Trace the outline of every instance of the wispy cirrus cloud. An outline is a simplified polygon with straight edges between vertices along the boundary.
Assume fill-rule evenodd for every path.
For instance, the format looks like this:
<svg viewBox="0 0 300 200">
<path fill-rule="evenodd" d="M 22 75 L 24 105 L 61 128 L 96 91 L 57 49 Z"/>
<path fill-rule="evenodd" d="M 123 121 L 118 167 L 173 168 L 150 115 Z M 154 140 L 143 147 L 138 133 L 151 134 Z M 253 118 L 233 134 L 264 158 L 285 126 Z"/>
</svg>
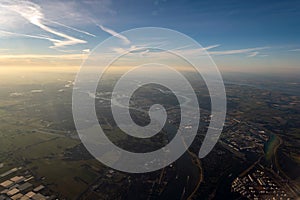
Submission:
<svg viewBox="0 0 300 200">
<path fill-rule="evenodd" d="M 88 55 L 82 54 L 61 54 L 57 55 L 53 54 L 13 54 L 9 55 L 0 55 L 0 60 L 5 59 L 49 59 L 51 58 L 56 59 L 60 59 L 65 60 L 63 59 L 72 60 L 81 60 L 87 56 Z"/>
<path fill-rule="evenodd" d="M 260 53 L 257 51 L 256 51 L 249 53 L 250 54 L 246 57 L 254 57 L 258 55 Z"/>
<path fill-rule="evenodd" d="M 270 55 L 265 54 L 261 54 L 258 56 L 263 57 L 268 57 Z"/>
<path fill-rule="evenodd" d="M 81 30 L 67 25 L 54 21 L 50 20 L 46 20 L 52 24 L 55 24 L 69 29 L 73 30 L 77 32 L 82 33 L 86 35 L 93 36 L 91 37 L 95 37 L 97 36 L 93 34 L 86 31 Z"/>
<path fill-rule="evenodd" d="M 243 49 L 226 50 L 220 51 L 209 51 L 207 52 L 211 55 L 226 55 L 243 54 L 247 54 L 251 53 L 249 54 L 253 56 L 249 56 L 251 57 L 256 56 L 259 52 L 257 51 L 262 50 L 270 48 L 266 46 L 266 47 L 247 48 Z"/>
<path fill-rule="evenodd" d="M 13 32 L 0 30 L 0 36 L 4 37 L 9 36 L 7 37 L 11 36 L 20 37 L 32 38 L 46 40 L 53 42 L 59 42 L 60 40 L 55 39 L 45 36 L 32 35 L 28 34 L 16 33 Z"/>
<path fill-rule="evenodd" d="M 193 49 L 189 48 L 185 49 L 173 49 L 175 50 L 174 52 L 179 54 L 181 53 L 193 55 L 199 55 L 199 53 L 202 55 L 206 55 L 207 53 L 212 56 L 227 55 L 243 55 L 243 54 L 248 57 L 254 57 L 260 54 L 260 51 L 263 50 L 270 48 L 271 47 L 262 47 L 248 48 L 240 49 L 224 50 L 220 50 L 216 51 L 216 50 L 213 51 L 211 50 L 220 47 L 222 46 L 218 44 L 217 44 L 213 45 L 210 45 L 206 47 L 203 47 L 199 49 Z"/>
<path fill-rule="evenodd" d="M 216 48 L 222 45 L 218 44 L 215 44 L 217 45 L 212 45 L 205 47 L 202 48 L 207 51 L 211 49 Z"/>
<path fill-rule="evenodd" d="M 61 39 L 59 39 L 48 37 L 25 34 L 16 33 L 10 32 L 9 34 L 11 35 L 28 37 L 40 39 L 45 39 L 52 42 L 53 46 L 50 48 L 57 48 L 71 45 L 87 43 L 86 41 L 69 35 L 48 26 L 47 23 L 54 23 L 58 25 L 62 26 L 87 35 L 94 36 L 94 35 L 87 32 L 56 22 L 51 21 L 46 19 L 41 8 L 38 4 L 29 1 L 13 0 L 2 0 L 0 3 L 0 7 L 5 8 L 3 9 L 9 10 L 18 14 L 25 19 L 31 24 L 36 26 L 45 31 Z M 6 35 L 8 35 L 8 31 L 6 31 Z"/>
<path fill-rule="evenodd" d="M 287 51 L 296 52 L 300 51 L 300 47 L 299 49 L 292 49 Z"/>
<path fill-rule="evenodd" d="M 104 25 L 98 25 L 101 29 L 102 30 L 110 34 L 111 35 L 116 37 L 122 40 L 124 44 L 129 44 L 131 43 L 129 39 L 123 35 L 120 34 L 113 30 L 103 26 Z"/>
<path fill-rule="evenodd" d="M 82 52 L 88 54 L 92 51 L 89 49 L 83 49 Z"/>
<path fill-rule="evenodd" d="M 171 51 L 186 50 L 192 50 L 194 49 L 189 49 L 193 47 L 193 45 L 187 45 L 185 46 L 179 47 L 169 50 Z M 206 51 L 211 49 L 216 48 L 220 46 L 220 44 L 215 44 L 217 45 L 212 45 L 205 47 L 204 47 L 201 49 Z"/>
</svg>

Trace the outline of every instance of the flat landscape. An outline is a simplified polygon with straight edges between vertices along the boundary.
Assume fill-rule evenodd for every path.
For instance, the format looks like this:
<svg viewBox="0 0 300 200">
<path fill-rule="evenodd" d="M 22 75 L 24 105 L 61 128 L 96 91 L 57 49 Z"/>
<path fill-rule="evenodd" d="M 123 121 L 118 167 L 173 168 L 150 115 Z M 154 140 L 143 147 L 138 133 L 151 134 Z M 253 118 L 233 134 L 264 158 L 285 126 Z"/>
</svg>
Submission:
<svg viewBox="0 0 300 200">
<path fill-rule="evenodd" d="M 265 171 L 266 177 L 289 198 L 293 198 L 299 194 L 300 179 L 299 168 L 300 164 L 299 133 L 299 93 L 283 93 L 279 87 L 278 91 L 270 90 L 267 85 L 264 89 L 256 87 L 255 82 L 249 82 L 246 86 L 240 79 L 235 82 L 225 83 L 227 91 L 228 105 L 228 113 L 224 129 L 221 138 L 213 151 L 205 159 L 199 159 L 197 153 L 204 135 L 210 117 L 209 102 L 205 102 L 207 93 L 205 87 L 201 84 L 196 84 L 201 106 L 201 125 L 199 129 L 197 138 L 188 151 L 178 161 L 162 170 L 156 172 L 140 175 L 122 173 L 108 168 L 93 158 L 81 143 L 74 126 L 71 109 L 71 101 L 74 73 L 68 73 L 60 74 L 56 72 L 47 73 L 48 79 L 30 83 L 20 80 L 10 83 L 1 84 L 0 95 L 0 174 L 4 175 L 1 180 L 18 175 L 31 174 L 34 178 L 32 184 L 42 184 L 48 188 L 46 194 L 52 194 L 59 198 L 74 199 L 139 199 L 143 198 L 174 199 L 179 196 L 195 199 L 200 198 L 210 199 L 212 197 L 220 199 L 225 196 L 229 198 L 251 195 L 251 191 L 246 189 L 242 192 L 238 188 L 243 186 L 238 181 L 249 174 L 255 173 L 255 169 Z M 148 151 L 159 147 L 168 141 L 169 136 L 162 132 L 159 137 L 139 142 L 129 138 L 116 128 L 109 110 L 108 93 L 99 91 L 95 100 L 102 103 L 97 104 L 99 122 L 104 128 L 108 137 L 115 143 L 123 148 L 135 151 Z M 162 89 L 158 90 L 149 85 L 135 94 L 133 108 L 146 109 L 148 105 L 162 101 L 170 102 L 168 111 L 173 120 L 173 126 L 177 127 L 179 109 L 171 94 L 165 93 L 161 95 Z M 132 112 L 138 122 L 144 123 L 148 116 L 138 112 Z M 7 175 L 5 173 L 14 168 L 19 169 Z M 168 194 L 175 189 L 174 196 Z M 254 187 L 250 184 L 243 187 Z M 165 127 L 167 132 L 171 127 Z"/>
</svg>

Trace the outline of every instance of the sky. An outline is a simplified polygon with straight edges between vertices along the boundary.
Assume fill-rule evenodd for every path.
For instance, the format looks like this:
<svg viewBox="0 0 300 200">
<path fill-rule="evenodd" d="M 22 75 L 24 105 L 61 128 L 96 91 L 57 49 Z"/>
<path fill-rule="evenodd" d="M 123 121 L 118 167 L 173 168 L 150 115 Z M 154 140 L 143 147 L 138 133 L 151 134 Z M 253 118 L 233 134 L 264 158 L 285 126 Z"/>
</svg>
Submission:
<svg viewBox="0 0 300 200">
<path fill-rule="evenodd" d="M 183 33 L 200 43 L 211 56 L 221 71 L 272 73 L 294 73 L 300 71 L 300 1 L 247 1 L 229 0 L 197 1 L 189 0 L 185 1 L 151 0 L 146 1 L 132 0 L 89 0 L 75 1 L 67 0 L 63 1 L 57 0 L 48 1 L 44 0 L 0 0 L 0 67 L 23 66 L 79 66 L 84 58 L 102 41 L 114 35 L 125 43 L 130 44 L 129 39 L 118 33 L 131 29 L 142 27 L 162 27 L 172 29 Z M 131 50 L 135 47 L 130 45 Z"/>
</svg>

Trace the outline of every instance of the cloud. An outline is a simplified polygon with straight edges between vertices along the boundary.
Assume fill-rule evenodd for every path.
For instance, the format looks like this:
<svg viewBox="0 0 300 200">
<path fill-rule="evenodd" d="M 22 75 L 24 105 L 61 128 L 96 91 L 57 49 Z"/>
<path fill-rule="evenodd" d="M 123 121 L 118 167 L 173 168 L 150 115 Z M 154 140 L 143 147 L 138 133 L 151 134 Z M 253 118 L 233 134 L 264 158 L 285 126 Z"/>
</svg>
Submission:
<svg viewBox="0 0 300 200">
<path fill-rule="evenodd" d="M 9 36 L 22 37 L 38 39 L 50 41 L 54 43 L 61 42 L 60 40 L 51 38 L 46 36 L 40 35 L 35 35 L 25 34 L 17 33 L 6 31 L 0 30 L 0 36 L 3 37 Z M 71 53 L 69 52 L 74 52 L 77 50 L 69 50 L 57 49 L 57 50 L 62 52 L 66 52 Z M 8 51 L 8 49 L 4 49 L 7 51 Z M 0 51 L 1 53 L 1 48 Z"/>
<path fill-rule="evenodd" d="M 196 53 L 200 51 L 207 51 L 211 49 L 216 48 L 220 46 L 219 44 L 215 44 L 217 45 L 212 45 L 205 47 L 194 49 L 196 48 L 188 48 L 191 47 L 195 46 L 193 45 L 188 45 L 172 49 L 169 51 L 173 51 L 177 52 L 178 50 L 181 51 L 189 52 L 193 53 L 194 52 Z"/>
<path fill-rule="evenodd" d="M 67 53 L 72 53 L 80 51 L 78 50 L 76 50 L 72 49 L 74 50 L 70 49 L 56 49 L 57 51 Z"/>
<path fill-rule="evenodd" d="M 149 53 L 149 49 L 146 50 L 141 52 L 140 55 L 142 56 L 146 56 L 147 53 Z"/>
<path fill-rule="evenodd" d="M 249 53 L 250 54 L 246 57 L 254 57 L 258 55 L 259 53 L 260 52 L 257 51 Z"/>
<path fill-rule="evenodd" d="M 221 45 L 219 44 L 215 44 L 217 45 L 212 45 L 205 47 L 202 48 L 207 51 L 208 50 L 219 47 Z"/>
<path fill-rule="evenodd" d="M 192 49 L 188 47 L 192 47 L 195 45 L 184 45 L 186 46 L 179 47 L 172 49 L 169 50 L 171 51 L 186 50 L 186 51 L 189 50 L 194 50 L 198 51 L 200 49 Z M 202 48 L 202 50 L 206 50 L 207 52 L 207 50 L 215 48 L 221 46 L 218 44 L 214 45 L 212 45 L 205 47 Z M 163 46 L 165 45 L 160 45 Z M 159 48 L 158 46 L 157 48 Z"/>
<path fill-rule="evenodd" d="M 39 5 L 32 2 L 27 1 L 15 0 L 4 0 L 0 2 L 0 6 L 9 10 L 17 13 L 25 19 L 30 23 L 38 27 L 43 30 L 56 36 L 61 38 L 63 39 L 56 39 L 48 37 L 41 36 L 26 35 L 29 37 L 50 40 L 53 44 L 54 45 L 50 47 L 53 48 L 57 48 L 67 46 L 69 45 L 82 44 L 87 42 L 84 40 L 79 39 L 56 30 L 46 25 L 47 20 L 44 15 L 40 6 Z M 56 24 L 75 30 L 82 33 L 89 34 L 89 33 L 80 30 L 57 22 Z M 20 34 L 14 34 L 21 36 Z"/>
<path fill-rule="evenodd" d="M 120 34 L 113 30 L 108 28 L 101 25 L 98 25 L 102 30 L 108 33 L 113 36 L 114 36 L 122 40 L 124 44 L 129 44 L 131 43 L 129 39 L 126 37 Z"/>
<path fill-rule="evenodd" d="M 262 57 L 266 57 L 270 55 L 265 54 L 261 54 L 258 56 Z"/>
<path fill-rule="evenodd" d="M 211 45 L 204 47 L 200 48 L 196 48 L 192 45 L 175 48 L 169 50 L 172 52 L 179 55 L 199 56 L 206 56 L 207 54 L 211 56 L 228 55 L 234 55 L 243 54 L 248 57 L 260 56 L 263 57 L 268 56 L 260 53 L 260 50 L 268 49 L 270 47 L 260 47 L 250 48 L 240 49 L 226 50 L 212 51 L 212 49 L 214 49 L 221 46 L 222 45 L 216 44 L 215 45 Z M 161 51 L 157 51 L 157 53 L 164 51 L 162 47 L 162 49 Z M 152 53 L 154 52 L 152 51 L 151 51 Z"/>
<path fill-rule="evenodd" d="M 73 30 L 77 32 L 82 33 L 86 35 L 93 36 L 91 37 L 95 37 L 97 36 L 86 31 L 81 30 L 67 25 L 57 22 L 50 20 L 46 20 L 49 22 L 53 24 L 56 24 L 63 27 Z"/>
<path fill-rule="evenodd" d="M 79 59 L 80 60 L 86 57 L 86 55 L 82 54 L 61 54 L 57 55 L 53 54 L 13 54 L 11 55 L 0 55 L 0 60 L 5 59 L 47 59 L 51 58 L 55 59 L 70 60 L 75 60 Z"/>
<path fill-rule="evenodd" d="M 37 66 L 77 66 L 82 62 L 82 60 L 86 59 L 88 54 L 76 53 L 70 54 L 72 53 L 68 54 L 7 54 L 1 55 L 0 53 L 0 66 L 28 66 L 32 67 Z"/>
<path fill-rule="evenodd" d="M 39 36 L 27 34 L 17 33 L 1 30 L 0 31 L 0 36 L 4 37 L 6 36 L 10 36 L 23 37 L 32 38 L 46 40 L 53 42 L 58 42 L 61 40 L 54 39 L 49 37 L 43 36 Z"/>
<path fill-rule="evenodd" d="M 128 52 L 129 52 L 129 50 L 119 47 L 113 47 L 111 50 L 116 53 L 119 54 L 124 54 Z"/>
<path fill-rule="evenodd" d="M 300 51 L 300 49 L 292 49 L 287 51 L 296 52 Z"/>
<path fill-rule="evenodd" d="M 263 50 L 268 48 L 270 47 L 255 47 L 257 48 L 253 48 L 239 49 L 232 50 L 216 51 L 209 51 L 207 52 L 211 55 L 226 55 L 243 54 L 252 53 L 252 54 L 257 51 L 256 55 L 260 52 L 257 52 L 259 50 Z"/>
<path fill-rule="evenodd" d="M 90 54 L 88 53 L 90 53 L 90 49 L 85 49 L 81 51 L 84 53 Z"/>
<path fill-rule="evenodd" d="M 204 54 L 206 55 L 204 51 L 215 48 L 220 46 L 219 44 L 207 46 L 208 47 L 198 48 L 191 48 L 195 46 L 193 45 L 187 45 L 179 47 L 178 47 L 171 49 L 167 49 L 169 48 L 164 49 L 165 44 L 163 43 L 159 43 L 155 45 L 150 43 L 147 44 L 146 44 L 135 46 L 130 46 L 132 47 L 128 50 L 120 48 L 114 48 L 115 52 L 128 52 L 128 51 L 132 53 L 140 53 L 144 56 L 147 53 L 152 52 L 158 53 L 163 52 L 167 52 L 169 51 L 181 55 L 179 54 L 183 54 L 188 55 L 186 54 L 193 55 L 199 55 L 199 52 L 201 52 L 201 55 Z M 148 47 L 149 46 L 152 48 L 148 49 Z"/>
</svg>

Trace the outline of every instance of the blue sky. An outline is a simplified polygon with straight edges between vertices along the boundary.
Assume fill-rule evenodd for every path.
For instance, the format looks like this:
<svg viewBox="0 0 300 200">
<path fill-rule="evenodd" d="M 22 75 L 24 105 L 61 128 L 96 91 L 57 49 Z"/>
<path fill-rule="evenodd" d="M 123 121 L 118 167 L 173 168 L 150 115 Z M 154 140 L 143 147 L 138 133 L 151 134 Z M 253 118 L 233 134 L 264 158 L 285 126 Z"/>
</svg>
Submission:
<svg viewBox="0 0 300 200">
<path fill-rule="evenodd" d="M 240 71 L 255 71 L 259 69 L 266 72 L 271 71 L 294 73 L 295 70 L 299 71 L 300 36 L 300 1 L 294 1 L 193 1 L 169 1 L 165 0 L 145 1 L 123 1 L 101 0 L 63 1 L 55 0 L 51 1 L 39 0 L 28 1 L 12 0 L 0 0 L 0 61 L 1 65 L 17 63 L 16 59 L 21 62 L 23 58 L 32 63 L 37 62 L 37 58 L 53 59 L 53 56 L 58 55 L 62 58 L 74 59 L 75 64 L 80 64 L 81 54 L 85 54 L 99 43 L 115 33 L 138 27 L 153 26 L 169 28 L 179 31 L 191 37 L 197 41 L 204 47 L 215 47 L 208 50 L 220 68 Z"/>
</svg>

